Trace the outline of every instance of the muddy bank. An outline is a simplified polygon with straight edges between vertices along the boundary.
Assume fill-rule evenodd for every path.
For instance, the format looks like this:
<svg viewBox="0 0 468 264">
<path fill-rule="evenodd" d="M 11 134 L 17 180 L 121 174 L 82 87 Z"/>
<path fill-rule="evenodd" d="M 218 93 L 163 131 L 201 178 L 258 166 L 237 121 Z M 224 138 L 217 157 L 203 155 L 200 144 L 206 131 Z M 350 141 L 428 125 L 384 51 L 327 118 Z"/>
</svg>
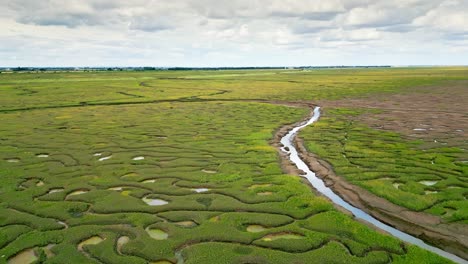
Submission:
<svg viewBox="0 0 468 264">
<path fill-rule="evenodd" d="M 350 204 L 361 209 L 381 221 L 402 231 L 420 238 L 445 250 L 460 256 L 466 259 L 468 256 L 466 249 L 468 244 L 467 231 L 464 225 L 443 223 L 440 218 L 429 214 L 409 211 L 408 209 L 395 205 L 359 187 L 353 185 L 347 182 L 335 174 L 331 166 L 314 155 L 307 152 L 301 139 L 294 137 L 294 143 L 299 155 L 302 160 L 306 162 L 308 167 L 313 171 L 337 194 Z M 280 150 L 282 146 L 280 141 L 291 129 L 304 123 L 303 121 L 293 125 L 287 125 L 276 131 L 274 139 L 271 143 L 278 148 L 281 158 L 281 164 L 284 171 L 291 174 L 303 174 L 290 160 L 287 154 Z"/>
</svg>

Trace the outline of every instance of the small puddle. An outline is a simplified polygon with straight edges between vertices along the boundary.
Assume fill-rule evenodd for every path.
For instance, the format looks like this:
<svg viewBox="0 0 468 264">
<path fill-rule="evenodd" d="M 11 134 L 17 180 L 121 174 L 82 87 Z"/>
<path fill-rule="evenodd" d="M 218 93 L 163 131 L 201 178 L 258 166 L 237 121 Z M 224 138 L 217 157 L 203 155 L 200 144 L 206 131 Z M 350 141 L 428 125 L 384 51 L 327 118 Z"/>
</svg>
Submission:
<svg viewBox="0 0 468 264">
<path fill-rule="evenodd" d="M 146 184 L 150 183 L 154 183 L 157 181 L 154 179 L 150 179 L 142 181 L 142 183 Z"/>
<path fill-rule="evenodd" d="M 214 174 L 218 172 L 214 170 L 211 170 L 203 169 L 202 172 L 210 174 Z"/>
<path fill-rule="evenodd" d="M 37 187 L 43 186 L 44 184 L 44 182 L 42 181 L 38 181 L 36 184 Z"/>
<path fill-rule="evenodd" d="M 143 197 L 142 200 L 147 204 L 151 206 L 159 206 L 168 204 L 168 202 L 164 200 L 160 199 L 153 199 L 145 197 Z"/>
<path fill-rule="evenodd" d="M 428 129 L 422 128 L 417 128 L 413 129 L 413 131 L 425 131 Z"/>
<path fill-rule="evenodd" d="M 63 226 L 64 226 L 65 230 L 66 229 L 68 228 L 68 224 L 64 223 L 66 222 L 61 221 L 57 221 L 57 223 Z"/>
<path fill-rule="evenodd" d="M 261 239 L 264 241 L 272 241 L 280 239 L 301 239 L 305 238 L 301 235 L 289 233 L 278 233 L 276 234 L 271 234 L 266 236 Z"/>
<path fill-rule="evenodd" d="M 198 225 L 194 222 L 192 221 L 181 221 L 179 222 L 175 222 L 174 224 L 179 226 L 189 228 L 197 226 Z"/>
<path fill-rule="evenodd" d="M 426 195 L 431 194 L 436 194 L 439 192 L 437 191 L 425 191 L 425 193 Z"/>
<path fill-rule="evenodd" d="M 88 190 L 76 190 L 78 191 L 74 191 L 68 194 L 67 197 L 68 199 L 68 197 L 73 196 L 84 194 L 88 192 Z"/>
<path fill-rule="evenodd" d="M 93 156 L 98 157 L 98 156 L 102 156 L 102 153 L 94 153 Z"/>
<path fill-rule="evenodd" d="M 64 191 L 64 189 L 62 188 L 52 188 L 54 189 L 50 189 L 48 192 L 48 194 L 50 194 Z"/>
<path fill-rule="evenodd" d="M 121 252 L 121 250 L 122 246 L 129 242 L 130 238 L 127 236 L 122 236 L 118 238 L 117 243 L 116 249 L 118 253 L 118 254 L 123 255 Z"/>
<path fill-rule="evenodd" d="M 419 181 L 419 183 L 420 183 L 427 186 L 432 186 L 438 183 L 438 181 Z"/>
<path fill-rule="evenodd" d="M 168 234 L 162 230 L 161 229 L 157 229 L 145 228 L 146 232 L 148 233 L 150 237 L 156 240 L 164 240 L 168 238 Z"/>
<path fill-rule="evenodd" d="M 113 156 L 111 155 L 109 156 L 108 156 L 100 158 L 99 159 L 98 161 L 104 161 L 109 159 Z"/>
<path fill-rule="evenodd" d="M 122 191 L 123 189 L 123 187 L 110 187 L 112 188 L 108 188 L 108 190 L 118 191 Z"/>
<path fill-rule="evenodd" d="M 77 248 L 78 248 L 79 251 L 83 251 L 83 246 L 88 245 L 95 245 L 100 243 L 105 240 L 98 236 L 93 236 L 79 243 Z"/>
<path fill-rule="evenodd" d="M 399 189 L 399 187 L 403 184 L 401 183 L 394 183 L 392 184 L 394 188 Z"/>
<path fill-rule="evenodd" d="M 35 262 L 38 258 L 35 253 L 33 248 L 29 249 L 27 249 L 22 251 L 8 260 L 7 263 L 10 264 L 27 264 Z"/>
<path fill-rule="evenodd" d="M 138 156 L 136 157 L 135 157 L 131 160 L 138 161 L 143 160 L 146 158 L 142 156 Z"/>
<path fill-rule="evenodd" d="M 37 154 L 36 157 L 41 158 L 45 158 L 49 157 L 49 155 L 44 153 L 42 154 Z"/>
<path fill-rule="evenodd" d="M 250 225 L 245 229 L 249 232 L 254 233 L 262 232 L 268 229 L 263 226 L 259 225 Z"/>
<path fill-rule="evenodd" d="M 271 192 L 260 192 L 258 193 L 257 194 L 257 195 L 262 196 L 268 196 L 274 194 Z"/>
<path fill-rule="evenodd" d="M 193 191 L 197 193 L 202 193 L 210 191 L 210 189 L 206 188 L 197 188 L 193 189 L 190 189 Z"/>
<path fill-rule="evenodd" d="M 11 159 L 6 159 L 6 161 L 12 163 L 16 163 L 20 162 L 20 159 L 16 158 L 9 158 Z"/>
</svg>

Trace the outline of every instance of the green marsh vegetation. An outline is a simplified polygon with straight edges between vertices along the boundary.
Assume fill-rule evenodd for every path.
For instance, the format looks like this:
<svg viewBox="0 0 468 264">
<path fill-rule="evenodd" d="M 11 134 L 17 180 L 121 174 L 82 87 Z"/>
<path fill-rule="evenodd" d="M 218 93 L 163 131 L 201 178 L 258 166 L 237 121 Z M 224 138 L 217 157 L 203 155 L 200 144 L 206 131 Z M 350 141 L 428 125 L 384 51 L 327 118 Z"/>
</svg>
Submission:
<svg viewBox="0 0 468 264">
<path fill-rule="evenodd" d="M 115 72 L 83 73 L 34 73 L 1 74 L 0 79 L 0 178 L 0 261 L 4 262 L 32 249 L 36 258 L 47 263 L 143 263 L 167 260 L 174 263 L 182 257 L 187 263 L 283 263 L 287 262 L 320 263 L 331 261 L 338 263 L 404 263 L 415 260 L 431 263 L 444 263 L 444 259 L 380 233 L 337 211 L 329 201 L 316 195 L 296 177 L 282 173 L 276 149 L 269 144 L 274 132 L 283 125 L 294 123 L 304 118 L 311 110 L 270 103 L 266 100 L 288 101 L 337 99 L 379 93 L 405 92 L 406 88 L 466 78 L 467 70 L 460 68 L 442 69 L 404 69 L 285 71 Z M 332 159 L 335 151 L 332 138 L 338 138 L 349 114 L 360 114 L 355 110 L 331 110 L 316 126 L 302 133 L 310 150 L 330 161 L 341 172 L 341 159 Z M 437 171 L 439 177 L 456 173 L 445 186 L 460 185 L 462 190 L 453 188 L 446 192 L 439 190 L 437 197 L 453 197 L 447 200 L 455 211 L 450 217 L 463 218 L 466 203 L 457 205 L 466 190 L 459 168 L 465 163 L 453 163 L 458 150 L 449 149 L 439 154 L 440 167 Z M 359 126 L 355 129 L 356 138 L 376 137 L 382 140 L 397 140 L 400 153 L 412 156 L 418 143 L 404 141 L 396 135 Z M 419 210 L 431 202 L 431 195 L 420 195 L 421 187 L 408 184 L 401 191 L 422 198 L 404 206 Z M 372 176 L 364 174 L 368 182 L 355 182 L 400 205 L 397 197 L 385 196 L 386 184 L 373 184 Z M 428 172 L 420 168 L 407 166 L 408 160 L 401 160 L 409 170 Z M 400 181 L 418 181 L 402 174 Z M 343 171 L 343 176 L 353 178 L 352 171 Z M 262 226 L 251 233 L 248 226 Z M 442 213 L 434 207 L 429 210 L 437 215 Z M 366 155 L 367 151 L 356 151 L 356 155 Z M 351 149 L 364 147 L 349 145 Z M 421 180 L 433 179 L 420 176 Z"/>
</svg>

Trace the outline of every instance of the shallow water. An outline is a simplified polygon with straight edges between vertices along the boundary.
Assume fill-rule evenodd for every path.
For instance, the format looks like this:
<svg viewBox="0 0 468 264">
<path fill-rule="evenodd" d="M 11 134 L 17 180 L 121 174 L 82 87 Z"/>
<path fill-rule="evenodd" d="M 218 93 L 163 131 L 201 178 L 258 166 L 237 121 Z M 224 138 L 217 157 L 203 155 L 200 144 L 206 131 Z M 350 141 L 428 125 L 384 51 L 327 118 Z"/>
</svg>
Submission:
<svg viewBox="0 0 468 264">
<path fill-rule="evenodd" d="M 32 249 L 27 249 L 22 251 L 8 260 L 7 263 L 10 264 L 27 264 L 32 263 L 38 259 L 34 252 L 34 249 L 30 248 Z"/>
<path fill-rule="evenodd" d="M 266 230 L 268 229 L 263 226 L 259 225 L 249 225 L 246 230 L 249 232 L 254 233 L 255 233 L 261 232 Z"/>
<path fill-rule="evenodd" d="M 62 188 L 53 188 L 55 189 L 50 189 L 48 192 L 48 194 L 56 193 L 57 192 L 61 192 L 65 190 Z"/>
<path fill-rule="evenodd" d="M 142 200 L 146 203 L 151 206 L 159 206 L 163 205 L 168 204 L 168 202 L 164 200 L 160 199 L 153 199 L 145 197 L 143 197 Z"/>
<path fill-rule="evenodd" d="M 36 156 L 36 157 L 41 158 L 46 158 L 50 156 L 47 154 L 39 154 L 37 155 Z"/>
<path fill-rule="evenodd" d="M 68 194 L 67 197 L 72 196 L 83 194 L 84 194 L 88 192 L 87 190 L 76 190 L 78 191 L 74 191 Z"/>
<path fill-rule="evenodd" d="M 274 194 L 271 192 L 260 192 L 258 193 L 257 194 L 257 195 L 262 196 L 268 196 Z"/>
<path fill-rule="evenodd" d="M 122 236 L 118 238 L 117 243 L 117 247 L 116 249 L 118 253 L 122 255 L 121 250 L 122 246 L 129 242 L 130 240 L 131 239 L 127 236 Z"/>
<path fill-rule="evenodd" d="M 214 170 L 211 170 L 203 169 L 202 172 L 210 174 L 214 174 L 218 172 Z"/>
<path fill-rule="evenodd" d="M 280 233 L 276 234 L 271 234 L 266 236 L 262 238 L 262 240 L 267 241 L 272 241 L 280 239 L 304 239 L 304 236 L 296 234 L 284 233 Z"/>
<path fill-rule="evenodd" d="M 175 224 L 182 227 L 186 227 L 188 228 L 197 226 L 197 223 L 196 223 L 192 221 L 182 221 L 178 222 L 175 222 Z"/>
<path fill-rule="evenodd" d="M 142 181 L 142 183 L 146 184 L 149 183 L 154 183 L 157 181 L 154 179 L 150 179 Z"/>
<path fill-rule="evenodd" d="M 197 193 L 201 193 L 210 191 L 210 189 L 206 188 L 197 188 L 193 189 L 190 189 L 193 191 Z"/>
<path fill-rule="evenodd" d="M 420 183 L 427 186 L 432 186 L 436 184 L 437 184 L 438 181 L 421 181 L 418 183 Z"/>
<path fill-rule="evenodd" d="M 88 245 L 93 245 L 101 243 L 103 241 L 104 241 L 101 237 L 97 236 L 93 236 L 85 240 L 78 244 L 78 250 L 82 251 L 83 250 L 83 246 Z"/>
<path fill-rule="evenodd" d="M 143 160 L 146 158 L 142 156 L 138 156 L 136 157 L 135 157 L 131 160 L 138 161 Z"/>
<path fill-rule="evenodd" d="M 20 159 L 14 158 L 9 159 L 5 160 L 10 163 L 16 163 L 20 162 Z"/>
<path fill-rule="evenodd" d="M 158 229 L 154 229 L 146 228 L 146 232 L 148 233 L 151 238 L 158 240 L 164 240 L 168 238 L 168 234 L 162 230 Z"/>
<path fill-rule="evenodd" d="M 394 236 L 404 241 L 418 246 L 456 262 L 461 263 L 468 263 L 467 261 L 453 254 L 427 244 L 423 241 L 388 225 L 376 219 L 362 210 L 351 205 L 336 194 L 328 187 L 325 184 L 321 179 L 317 177 L 315 173 L 311 171 L 307 165 L 299 156 L 296 148 L 292 142 L 299 130 L 317 121 L 320 116 L 320 107 L 316 107 L 311 118 L 306 122 L 290 130 L 280 141 L 283 146 L 282 151 L 289 154 L 289 157 L 293 164 L 295 164 L 297 168 L 305 172 L 305 174 L 300 176 L 307 178 L 306 179 L 311 183 L 314 188 L 327 197 L 334 203 L 341 206 L 352 213 L 357 219 L 361 219 Z"/>
<path fill-rule="evenodd" d="M 99 161 L 104 161 L 109 159 L 112 158 L 112 154 L 111 156 L 108 156 L 100 158 L 99 157 Z"/>
</svg>

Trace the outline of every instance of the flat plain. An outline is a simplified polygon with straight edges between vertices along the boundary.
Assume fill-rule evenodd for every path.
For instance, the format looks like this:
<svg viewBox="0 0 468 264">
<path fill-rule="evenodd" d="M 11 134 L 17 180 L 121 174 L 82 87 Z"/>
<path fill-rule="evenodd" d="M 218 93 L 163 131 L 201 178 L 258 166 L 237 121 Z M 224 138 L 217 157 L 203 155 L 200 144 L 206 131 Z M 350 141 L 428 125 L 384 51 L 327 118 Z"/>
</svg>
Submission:
<svg viewBox="0 0 468 264">
<path fill-rule="evenodd" d="M 409 211 L 427 214 L 437 219 L 435 226 L 449 230 L 465 230 L 468 223 L 468 189 L 467 120 L 468 68 L 442 68 L 352 69 L 312 70 L 85 72 L 29 73 L 1 73 L 0 79 L 0 262 L 21 263 L 200 263 L 451 263 L 445 259 L 415 246 L 409 245 L 355 220 L 311 189 L 299 176 L 286 174 L 273 140 L 280 127 L 301 122 L 312 110 L 300 104 L 304 102 L 322 106 L 323 118 L 299 134 L 307 150 L 329 164 L 337 175 L 348 182 Z"/>
</svg>

